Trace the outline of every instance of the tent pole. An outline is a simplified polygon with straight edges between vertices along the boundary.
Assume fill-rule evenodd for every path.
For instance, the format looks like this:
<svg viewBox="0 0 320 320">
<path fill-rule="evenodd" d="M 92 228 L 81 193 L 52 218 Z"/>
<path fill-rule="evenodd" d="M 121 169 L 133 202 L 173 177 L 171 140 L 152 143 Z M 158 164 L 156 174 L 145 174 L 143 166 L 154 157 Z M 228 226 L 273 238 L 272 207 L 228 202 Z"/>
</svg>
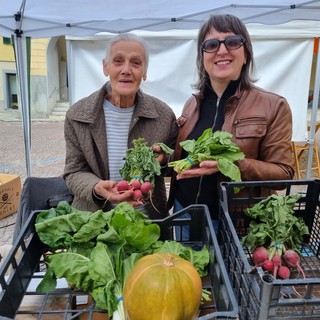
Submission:
<svg viewBox="0 0 320 320">
<path fill-rule="evenodd" d="M 315 133 L 315 129 L 317 118 L 317 114 L 319 101 L 320 81 L 320 55 L 318 51 L 317 53 L 316 69 L 315 76 L 315 80 L 313 92 L 312 111 L 310 125 L 309 147 L 308 151 L 307 166 L 307 173 L 306 175 L 307 179 L 310 179 L 313 162 L 313 149 L 315 141 L 314 139 Z"/>
<path fill-rule="evenodd" d="M 26 163 L 27 177 L 31 177 L 31 141 L 30 124 L 29 107 L 28 90 L 27 67 L 26 55 L 22 53 L 26 51 L 26 38 L 19 34 L 14 35 L 15 43 L 17 71 L 19 83 L 20 94 L 21 100 L 21 104 L 22 120 L 24 132 L 25 152 Z"/>
</svg>

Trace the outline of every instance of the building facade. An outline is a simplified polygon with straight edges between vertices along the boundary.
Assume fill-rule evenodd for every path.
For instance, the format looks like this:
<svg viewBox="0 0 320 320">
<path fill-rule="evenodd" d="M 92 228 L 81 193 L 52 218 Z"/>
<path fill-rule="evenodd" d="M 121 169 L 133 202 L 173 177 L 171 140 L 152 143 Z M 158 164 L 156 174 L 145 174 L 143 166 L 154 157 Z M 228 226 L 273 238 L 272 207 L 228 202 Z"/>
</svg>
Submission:
<svg viewBox="0 0 320 320">
<path fill-rule="evenodd" d="M 31 119 L 49 118 L 54 113 L 56 108 L 60 103 L 68 104 L 67 67 L 66 43 L 64 37 L 55 37 L 57 38 L 31 39 L 30 62 L 30 111 Z M 11 38 L 0 38 L 0 114 L 8 113 L 13 116 L 19 118 L 21 117 L 21 107 L 19 99 L 19 89 L 15 59 L 14 46 Z"/>
</svg>

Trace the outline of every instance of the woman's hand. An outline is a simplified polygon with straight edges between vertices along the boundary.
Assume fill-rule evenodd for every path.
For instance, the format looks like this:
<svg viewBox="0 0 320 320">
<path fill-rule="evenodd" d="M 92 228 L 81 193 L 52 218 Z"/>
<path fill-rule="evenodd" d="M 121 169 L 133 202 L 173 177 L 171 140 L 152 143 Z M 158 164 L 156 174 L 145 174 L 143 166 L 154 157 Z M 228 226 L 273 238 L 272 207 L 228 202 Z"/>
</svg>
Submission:
<svg viewBox="0 0 320 320">
<path fill-rule="evenodd" d="M 156 145 L 152 147 L 153 151 L 157 153 L 156 159 L 159 163 L 161 166 L 165 166 L 168 162 L 169 158 L 169 155 L 167 153 L 163 152 L 162 148 L 158 145 Z"/>
<path fill-rule="evenodd" d="M 100 180 L 94 187 L 94 193 L 98 196 L 103 198 L 112 203 L 117 204 L 126 201 L 132 204 L 133 204 L 132 195 L 133 197 L 133 189 L 119 192 L 116 187 L 116 182 L 112 180 Z"/>
<path fill-rule="evenodd" d="M 219 170 L 217 166 L 217 161 L 213 160 L 204 160 L 206 161 L 202 161 L 199 165 L 199 167 L 193 168 L 189 170 L 186 170 L 176 176 L 177 181 L 178 180 L 203 176 L 206 175 L 211 175 L 216 173 L 220 171 Z"/>
</svg>

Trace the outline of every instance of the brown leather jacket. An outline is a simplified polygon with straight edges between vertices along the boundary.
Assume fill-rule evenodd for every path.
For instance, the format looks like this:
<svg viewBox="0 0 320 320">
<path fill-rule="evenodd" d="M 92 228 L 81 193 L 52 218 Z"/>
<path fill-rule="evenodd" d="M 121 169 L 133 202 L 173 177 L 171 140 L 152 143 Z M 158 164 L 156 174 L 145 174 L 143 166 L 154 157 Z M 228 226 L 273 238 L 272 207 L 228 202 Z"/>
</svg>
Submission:
<svg viewBox="0 0 320 320">
<path fill-rule="evenodd" d="M 292 117 L 291 110 L 286 99 L 276 94 L 265 91 L 253 85 L 249 90 L 242 90 L 238 88 L 235 94 L 227 100 L 225 107 L 225 117 L 222 129 L 224 131 L 230 132 L 233 136 L 232 140 L 237 144 L 245 155 L 245 159 L 238 161 L 237 164 L 240 168 L 242 181 L 281 180 L 289 180 L 293 178 L 294 174 L 292 159 L 291 145 L 292 129 Z M 181 115 L 177 120 L 178 126 L 180 127 L 176 144 L 175 160 L 180 159 L 181 151 L 180 142 L 185 140 L 193 129 L 198 120 L 199 114 L 199 107 L 201 100 L 201 94 L 195 94 L 189 98 L 185 104 Z M 173 178 L 171 184 L 169 202 L 169 207 L 173 205 L 175 179 Z"/>
</svg>

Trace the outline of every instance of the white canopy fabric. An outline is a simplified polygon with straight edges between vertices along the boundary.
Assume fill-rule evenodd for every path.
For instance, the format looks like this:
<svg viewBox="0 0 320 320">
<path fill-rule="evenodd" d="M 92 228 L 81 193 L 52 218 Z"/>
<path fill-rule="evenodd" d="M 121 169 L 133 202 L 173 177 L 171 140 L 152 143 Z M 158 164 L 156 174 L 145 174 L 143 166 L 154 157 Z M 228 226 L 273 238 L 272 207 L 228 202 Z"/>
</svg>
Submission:
<svg viewBox="0 0 320 320">
<path fill-rule="evenodd" d="M 200 24 L 211 14 L 227 13 L 236 15 L 246 23 L 280 24 L 288 21 L 304 19 L 311 20 L 319 20 L 320 1 L 266 0 L 208 0 L 204 1 L 192 0 L 137 0 L 133 1 L 121 0 L 57 0 L 53 1 L 33 0 L 0 0 L 0 35 L 9 36 L 19 29 L 23 30 L 24 36 L 37 37 L 50 37 L 60 35 L 75 35 L 80 36 L 89 35 L 99 32 L 106 32 L 117 33 L 135 30 L 142 30 L 156 31 L 172 29 L 198 29 Z"/>
<path fill-rule="evenodd" d="M 249 31 L 253 43 L 256 69 L 255 76 L 257 80 L 256 85 L 284 96 L 289 102 L 293 115 L 293 141 L 307 141 L 307 110 L 313 51 L 313 36 L 311 30 L 307 36 L 297 31 L 296 22 L 290 22 L 282 26 L 273 32 L 271 26 L 259 25 L 249 25 Z M 196 82 L 196 51 L 198 30 L 167 30 L 169 31 L 151 32 L 146 31 L 134 32 L 141 36 L 148 42 L 150 59 L 147 81 L 142 82 L 142 88 L 148 93 L 156 96 L 168 103 L 173 109 L 178 117 L 181 113 L 183 104 L 194 91 L 191 86 Z M 100 88 L 106 79 L 102 71 L 102 59 L 105 54 L 105 48 L 107 40 L 114 35 L 108 34 L 99 34 L 99 36 L 83 37 L 67 37 L 70 49 L 68 55 L 69 85 L 71 89 L 70 94 L 70 102 L 73 103 Z M 301 29 L 307 31 L 306 25 L 302 22 L 297 24 L 306 27 Z M 83 78 L 85 74 L 85 81 L 79 80 Z"/>
<path fill-rule="evenodd" d="M 210 14 L 216 14 L 227 13 L 236 15 L 248 25 L 255 23 L 270 25 L 272 31 L 261 36 L 266 38 L 278 29 L 276 25 L 295 20 L 305 20 L 309 23 L 301 45 L 310 51 L 310 38 L 320 36 L 320 1 L 266 0 L 208 0 L 204 1 L 190 0 L 151 0 L 147 1 L 141 0 L 130 1 L 124 0 L 56 0 L 52 1 L 34 0 L 0 0 L 0 35 L 6 37 L 15 36 L 15 47 L 17 59 L 17 68 L 20 86 L 20 99 L 24 126 L 26 155 L 27 175 L 31 175 L 30 136 L 28 105 L 28 96 L 26 70 L 26 57 L 24 47 L 25 37 L 40 38 L 64 35 L 75 36 L 88 36 L 103 32 L 117 33 L 128 32 L 136 30 L 161 31 L 173 29 L 189 30 L 196 29 L 207 19 Z M 313 117 L 311 125 L 311 133 L 314 131 L 314 124 L 319 97 L 319 80 L 320 68 L 318 61 L 315 85 L 313 107 Z M 297 68 L 297 77 L 301 77 L 301 69 Z M 309 140 L 312 146 L 313 140 L 312 134 Z M 309 159 L 312 154 L 312 148 L 310 148 Z M 310 164 L 306 175 L 310 174 Z M 272 59 L 278 59 L 275 55 Z M 298 31 L 303 33 L 303 29 Z M 299 46 L 299 51 L 303 47 Z M 306 93 L 301 91 L 301 95 Z M 306 68 L 310 68 L 309 64 Z"/>
</svg>

